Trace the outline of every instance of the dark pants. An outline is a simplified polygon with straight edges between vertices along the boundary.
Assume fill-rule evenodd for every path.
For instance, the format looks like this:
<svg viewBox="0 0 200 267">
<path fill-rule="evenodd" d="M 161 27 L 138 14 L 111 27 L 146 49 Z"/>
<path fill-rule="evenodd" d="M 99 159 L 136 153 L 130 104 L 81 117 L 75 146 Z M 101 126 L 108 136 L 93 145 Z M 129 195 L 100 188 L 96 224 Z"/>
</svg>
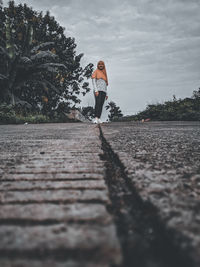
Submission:
<svg viewBox="0 0 200 267">
<path fill-rule="evenodd" d="M 99 95 L 97 97 L 95 94 L 95 117 L 96 117 L 100 118 L 101 116 L 102 110 L 106 95 L 106 93 L 102 91 L 99 91 Z"/>
</svg>

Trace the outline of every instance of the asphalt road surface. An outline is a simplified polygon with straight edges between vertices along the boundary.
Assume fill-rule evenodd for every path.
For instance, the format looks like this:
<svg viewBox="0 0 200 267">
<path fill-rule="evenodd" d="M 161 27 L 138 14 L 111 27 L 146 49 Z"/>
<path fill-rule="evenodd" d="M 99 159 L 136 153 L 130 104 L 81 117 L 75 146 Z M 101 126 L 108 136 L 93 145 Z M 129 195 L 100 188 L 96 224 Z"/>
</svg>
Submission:
<svg viewBox="0 0 200 267">
<path fill-rule="evenodd" d="M 87 267 L 114 266 L 127 267 L 131 266 L 142 267 L 195 267 L 200 266 L 200 122 L 149 122 L 145 123 L 127 122 L 125 123 L 106 123 L 99 126 L 87 123 L 8 125 L 0 125 L 0 266 L 23 267 L 44 267 L 48 266 L 69 267 Z"/>
</svg>

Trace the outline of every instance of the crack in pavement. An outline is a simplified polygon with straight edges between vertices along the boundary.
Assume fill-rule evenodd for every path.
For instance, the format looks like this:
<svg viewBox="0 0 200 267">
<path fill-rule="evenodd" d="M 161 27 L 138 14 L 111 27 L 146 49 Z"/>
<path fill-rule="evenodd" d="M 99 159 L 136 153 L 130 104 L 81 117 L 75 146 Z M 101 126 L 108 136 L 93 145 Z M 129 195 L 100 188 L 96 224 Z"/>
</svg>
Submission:
<svg viewBox="0 0 200 267">
<path fill-rule="evenodd" d="M 180 248 L 174 240 L 174 236 L 178 234 L 174 230 L 166 228 L 165 224 L 161 220 L 158 215 L 157 209 L 149 202 L 144 202 L 140 197 L 130 180 L 123 164 L 116 153 L 112 149 L 110 145 L 105 138 L 101 126 L 99 126 L 100 135 L 99 137 L 102 143 L 103 155 L 100 155 L 106 167 L 105 176 L 105 180 L 108 187 L 111 201 L 112 204 L 107 207 L 109 211 L 114 217 L 117 228 L 118 235 L 121 245 L 123 253 L 123 267 L 130 267 L 134 266 L 141 267 L 147 267 L 151 266 L 158 267 L 183 267 L 194 266 L 191 258 L 189 257 L 187 252 Z M 180 236 L 178 238 L 184 238 L 186 237 Z"/>
</svg>

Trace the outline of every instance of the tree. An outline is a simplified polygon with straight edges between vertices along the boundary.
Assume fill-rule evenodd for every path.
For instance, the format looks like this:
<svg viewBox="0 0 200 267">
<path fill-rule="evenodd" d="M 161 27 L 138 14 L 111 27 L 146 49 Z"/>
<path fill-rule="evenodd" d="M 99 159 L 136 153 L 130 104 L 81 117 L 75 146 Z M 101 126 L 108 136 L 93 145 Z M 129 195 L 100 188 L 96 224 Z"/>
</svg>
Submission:
<svg viewBox="0 0 200 267">
<path fill-rule="evenodd" d="M 123 117 L 123 115 L 120 109 L 121 108 L 117 106 L 115 102 L 111 101 L 106 105 L 106 110 L 109 110 L 109 114 L 108 117 L 110 121 L 117 120 L 121 117 Z"/>
<path fill-rule="evenodd" d="M 199 101 L 200 97 L 200 87 L 198 90 L 194 90 L 193 93 L 193 97 L 194 99 L 198 99 Z"/>
<path fill-rule="evenodd" d="M 166 101 L 162 104 L 159 103 L 155 104 L 148 105 L 144 111 L 140 112 L 136 115 L 132 116 L 132 120 L 140 120 L 149 118 L 152 120 L 157 120 L 161 121 L 166 120 L 174 121 L 176 120 L 193 121 L 197 120 L 198 122 L 200 119 L 200 89 L 198 90 L 193 91 L 193 95 L 191 98 L 187 97 L 183 99 L 179 99 L 177 100 L 175 96 L 173 96 L 173 100 L 167 101 Z"/>
<path fill-rule="evenodd" d="M 82 112 L 83 116 L 84 116 L 88 119 L 91 120 L 95 117 L 95 111 L 93 107 L 92 106 L 88 106 L 86 107 L 82 107 L 81 114 Z"/>
<path fill-rule="evenodd" d="M 64 28 L 60 26 L 48 12 L 43 16 L 42 12 L 39 13 L 34 11 L 25 4 L 16 6 L 14 1 L 10 1 L 7 9 L 0 6 L 0 30 L 1 34 L 0 43 L 0 65 L 1 69 L 0 78 L 0 101 L 16 103 L 16 101 L 29 103 L 35 109 L 39 108 L 45 113 L 50 113 L 55 111 L 61 102 L 66 103 L 65 106 L 69 108 L 81 102 L 78 96 L 81 92 L 84 95 L 90 91 L 89 83 L 84 80 L 90 77 L 93 70 L 93 64 L 89 64 L 84 68 L 80 67 L 80 63 L 83 53 L 76 55 L 75 47 L 76 49 L 75 39 L 64 35 Z"/>
</svg>

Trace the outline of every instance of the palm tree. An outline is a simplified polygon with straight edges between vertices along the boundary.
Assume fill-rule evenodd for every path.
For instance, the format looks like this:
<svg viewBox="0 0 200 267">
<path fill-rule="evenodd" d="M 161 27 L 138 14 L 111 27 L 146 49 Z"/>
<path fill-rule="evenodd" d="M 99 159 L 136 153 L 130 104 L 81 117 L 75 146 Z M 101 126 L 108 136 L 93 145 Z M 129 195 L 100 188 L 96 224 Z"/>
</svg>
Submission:
<svg viewBox="0 0 200 267">
<path fill-rule="evenodd" d="M 110 121 L 117 120 L 121 117 L 123 117 L 122 110 L 121 112 L 120 107 L 117 106 L 115 102 L 111 101 L 106 105 L 106 110 L 109 110 L 109 114 L 108 117 Z"/>
<path fill-rule="evenodd" d="M 34 11 L 25 4 L 14 5 L 14 1 L 9 1 L 9 8 L 3 8 L 0 4 L 0 102 L 6 102 L 14 104 L 18 103 L 29 103 L 35 107 L 38 105 L 45 106 L 46 110 L 56 109 L 61 101 L 75 104 L 80 102 L 78 96 L 80 93 L 85 94 L 90 91 L 89 83 L 84 81 L 84 77 L 89 78 L 93 70 L 93 64 L 89 64 L 83 69 L 80 65 L 80 61 L 84 54 L 77 55 L 74 50 L 76 46 L 74 38 L 64 36 L 64 28 L 59 25 L 51 15 L 47 12 L 45 16 L 38 12 Z"/>
<path fill-rule="evenodd" d="M 67 70 L 66 66 L 57 62 L 59 58 L 52 52 L 46 49 L 51 49 L 55 46 L 55 42 L 49 42 L 43 43 L 30 49 L 30 45 L 32 44 L 33 29 L 32 25 L 27 25 L 27 31 L 26 44 L 24 49 L 22 50 L 14 43 L 11 32 L 10 22 L 9 16 L 6 21 L 6 49 L 0 46 L 0 56 L 6 60 L 7 69 L 6 74 L 0 74 L 0 83 L 7 89 L 3 91 L 3 98 L 9 96 L 10 102 L 14 105 L 18 102 L 20 102 L 20 100 L 15 93 L 20 86 L 22 86 L 29 81 L 30 82 L 40 84 L 45 88 L 47 87 L 58 92 L 57 88 L 51 83 L 44 78 L 42 74 L 48 72 L 58 72 L 58 69 Z"/>
</svg>

